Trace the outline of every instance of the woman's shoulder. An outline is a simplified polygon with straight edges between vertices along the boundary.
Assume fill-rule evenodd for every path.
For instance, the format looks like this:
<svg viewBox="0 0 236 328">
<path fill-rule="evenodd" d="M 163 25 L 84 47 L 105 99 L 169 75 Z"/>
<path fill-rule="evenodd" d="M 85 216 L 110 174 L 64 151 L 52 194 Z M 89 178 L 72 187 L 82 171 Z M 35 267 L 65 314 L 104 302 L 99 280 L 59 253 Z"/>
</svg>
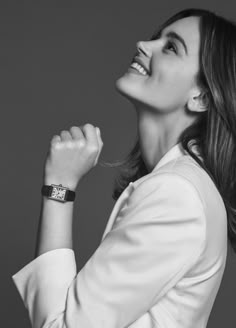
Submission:
<svg viewBox="0 0 236 328">
<path fill-rule="evenodd" d="M 212 183 L 214 184 L 208 173 L 189 155 L 185 155 L 167 163 L 154 172 L 153 171 L 153 175 L 158 174 L 174 175 L 177 175 L 187 180 L 195 186 L 195 187 L 204 185 L 207 183 Z"/>
<path fill-rule="evenodd" d="M 195 186 L 199 184 L 204 184 L 206 178 L 209 179 L 209 176 L 203 168 L 193 159 L 189 155 L 185 155 L 176 159 L 171 160 L 157 169 L 154 170 L 132 183 L 133 187 L 142 187 L 155 184 L 155 181 L 159 181 L 164 178 L 167 183 L 168 180 L 172 181 L 174 177 L 179 179 L 187 181 Z"/>
<path fill-rule="evenodd" d="M 171 193 L 174 195 L 178 193 L 182 193 L 183 197 L 186 193 L 198 194 L 198 190 L 196 180 L 201 173 L 199 173 L 200 168 L 196 167 L 185 155 L 183 157 L 169 161 L 157 169 L 154 170 L 142 177 L 135 181 L 131 183 L 133 188 L 132 197 L 139 199 L 155 193 L 157 195 L 164 194 L 168 195 Z"/>
<path fill-rule="evenodd" d="M 184 187 L 186 185 L 191 185 L 192 189 L 195 189 L 204 205 L 207 206 L 206 201 L 206 196 L 216 198 L 217 200 L 222 202 L 221 196 L 218 190 L 213 181 L 207 172 L 189 155 L 185 155 L 174 159 L 168 162 L 157 169 L 142 177 L 137 180 L 132 184 L 134 189 L 153 190 L 157 185 L 164 184 L 176 189 L 176 184 L 178 184 L 178 188 Z"/>
<path fill-rule="evenodd" d="M 213 208 L 218 210 L 222 217 L 226 217 L 226 212 L 223 200 L 220 193 L 210 175 L 189 155 L 185 155 L 170 161 L 136 181 L 133 185 L 134 188 L 138 190 L 148 193 L 155 189 L 157 187 L 163 185 L 162 191 L 164 189 L 167 193 L 171 188 L 174 193 L 182 193 L 183 197 L 186 195 L 186 189 L 193 194 L 197 194 L 206 212 Z M 210 216 L 212 213 L 208 213 Z"/>
<path fill-rule="evenodd" d="M 170 176 L 170 179 L 172 175 L 178 176 L 187 181 L 196 189 L 204 204 L 206 196 L 211 196 L 218 199 L 222 199 L 218 189 L 215 184 L 211 177 L 206 170 L 202 167 L 189 155 L 185 155 L 174 160 L 159 168 L 157 171 L 153 172 L 153 177 L 156 173 L 157 177 L 159 175 L 165 174 L 166 177 Z"/>
</svg>

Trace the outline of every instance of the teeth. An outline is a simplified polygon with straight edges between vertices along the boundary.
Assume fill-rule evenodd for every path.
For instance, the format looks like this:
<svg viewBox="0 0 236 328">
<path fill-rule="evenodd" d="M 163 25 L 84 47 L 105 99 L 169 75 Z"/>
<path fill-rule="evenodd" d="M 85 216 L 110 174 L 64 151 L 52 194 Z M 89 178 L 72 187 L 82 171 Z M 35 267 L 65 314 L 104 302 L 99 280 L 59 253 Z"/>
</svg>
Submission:
<svg viewBox="0 0 236 328">
<path fill-rule="evenodd" d="M 134 61 L 131 65 L 131 67 L 132 67 L 138 70 L 141 74 L 146 75 L 147 75 L 147 72 L 142 66 L 135 62 Z"/>
</svg>

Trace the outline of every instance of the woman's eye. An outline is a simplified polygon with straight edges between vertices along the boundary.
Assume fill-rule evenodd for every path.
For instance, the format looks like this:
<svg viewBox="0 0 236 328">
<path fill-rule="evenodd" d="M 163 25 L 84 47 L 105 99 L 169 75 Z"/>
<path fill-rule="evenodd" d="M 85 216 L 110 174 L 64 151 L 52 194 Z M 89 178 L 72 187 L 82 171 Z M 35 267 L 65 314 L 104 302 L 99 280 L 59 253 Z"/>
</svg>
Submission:
<svg viewBox="0 0 236 328">
<path fill-rule="evenodd" d="M 165 48 L 174 49 L 170 51 L 175 51 L 173 52 L 177 53 L 176 47 L 174 43 L 169 41 L 168 40 L 167 45 Z"/>
</svg>

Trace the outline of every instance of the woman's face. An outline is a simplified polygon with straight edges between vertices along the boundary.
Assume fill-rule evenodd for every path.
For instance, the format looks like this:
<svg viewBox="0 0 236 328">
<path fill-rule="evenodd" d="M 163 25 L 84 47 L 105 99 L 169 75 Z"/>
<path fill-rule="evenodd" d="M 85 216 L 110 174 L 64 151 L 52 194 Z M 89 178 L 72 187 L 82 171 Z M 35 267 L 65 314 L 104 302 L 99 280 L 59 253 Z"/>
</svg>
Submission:
<svg viewBox="0 0 236 328">
<path fill-rule="evenodd" d="M 149 73 L 144 76 L 143 70 L 139 71 L 135 68 L 130 67 L 124 75 L 116 81 L 116 87 L 119 92 L 137 104 L 138 103 L 149 106 L 161 112 L 171 111 L 179 108 L 183 108 L 186 104 L 190 95 L 190 91 L 195 87 L 195 77 L 199 68 L 199 50 L 200 44 L 199 17 L 193 16 L 181 19 L 164 28 L 160 37 L 154 40 L 138 42 L 137 46 L 139 51 L 136 57 L 143 66 L 147 68 Z M 178 39 L 178 35 L 182 39 L 186 46 Z"/>
</svg>

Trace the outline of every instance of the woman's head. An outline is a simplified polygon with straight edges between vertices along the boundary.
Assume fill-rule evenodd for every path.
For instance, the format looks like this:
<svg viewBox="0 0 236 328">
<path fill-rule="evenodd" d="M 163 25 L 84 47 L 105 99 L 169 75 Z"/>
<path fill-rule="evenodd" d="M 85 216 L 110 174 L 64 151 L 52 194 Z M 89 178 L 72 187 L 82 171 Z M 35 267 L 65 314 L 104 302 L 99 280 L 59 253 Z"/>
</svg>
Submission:
<svg viewBox="0 0 236 328">
<path fill-rule="evenodd" d="M 200 17 L 195 16 L 177 17 L 163 24 L 150 40 L 146 41 L 141 41 L 137 43 L 138 52 L 132 62 L 138 62 L 148 70 L 147 74 L 136 69 L 137 65 L 132 65 L 125 74 L 116 82 L 116 86 L 119 91 L 129 99 L 142 107 L 154 109 L 158 113 L 166 113 L 177 110 L 182 111 L 182 115 L 186 107 L 194 111 L 202 111 L 206 109 L 202 106 L 196 106 L 200 104 L 201 90 L 197 83 L 198 82 L 196 78 L 199 71 L 200 30 L 199 27 Z"/>
<path fill-rule="evenodd" d="M 151 69 L 150 75 L 140 75 L 129 72 L 116 81 L 117 89 L 138 106 L 142 106 L 157 113 L 169 111 L 178 111 L 189 116 L 191 110 L 194 114 L 194 122 L 184 129 L 178 139 L 184 149 L 211 177 L 219 191 L 224 201 L 228 216 L 228 237 L 236 253 L 236 103 L 236 27 L 235 23 L 210 11 L 199 9 L 187 9 L 177 13 L 160 26 L 149 41 L 138 43 L 139 51 L 136 56 L 142 59 L 143 65 Z M 138 137 L 135 144 L 126 158 L 111 166 L 120 167 L 122 172 L 116 182 L 112 198 L 117 199 L 129 182 L 137 179 L 149 173 L 143 160 Z M 168 31 L 176 32 L 184 39 L 188 50 L 188 56 L 179 41 L 166 39 Z M 201 161 L 191 149 L 191 145 L 196 145 L 203 161 Z M 179 53 L 175 53 L 169 41 L 174 41 Z"/>
</svg>

